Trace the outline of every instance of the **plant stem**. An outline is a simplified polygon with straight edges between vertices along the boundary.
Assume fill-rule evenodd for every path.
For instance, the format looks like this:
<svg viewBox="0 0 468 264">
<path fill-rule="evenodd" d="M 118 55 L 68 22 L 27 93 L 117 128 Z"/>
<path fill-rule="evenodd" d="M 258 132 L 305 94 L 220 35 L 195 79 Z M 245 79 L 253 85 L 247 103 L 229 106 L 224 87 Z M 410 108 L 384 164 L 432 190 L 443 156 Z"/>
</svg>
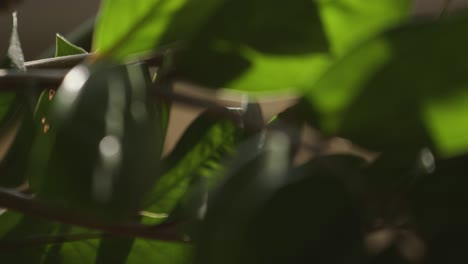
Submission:
<svg viewBox="0 0 468 264">
<path fill-rule="evenodd" d="M 32 61 L 26 62 L 25 65 L 27 69 L 69 69 L 85 61 L 89 58 L 96 55 L 93 53 L 89 53 L 87 54 L 83 54 L 63 56 L 54 58 L 50 58 Z M 145 57 L 130 61 L 129 63 L 142 62 L 146 62 L 150 66 L 158 66 L 161 64 L 164 53 L 170 49 L 163 49 L 161 51 Z"/>
<path fill-rule="evenodd" d="M 82 234 L 74 234 L 54 235 L 35 237 L 22 238 L 17 240 L 0 240 L 0 247 L 2 250 L 9 249 L 16 249 L 25 247 L 38 246 L 52 244 L 60 244 L 68 242 L 73 242 L 87 240 L 96 239 L 100 239 L 106 237 L 112 237 L 114 236 L 109 234 L 103 233 L 84 233 Z"/>
<path fill-rule="evenodd" d="M 84 61 L 91 54 L 79 54 L 77 55 L 72 55 L 53 58 L 44 59 L 27 62 L 25 64 L 26 68 L 29 69 L 49 69 L 53 68 L 58 69 L 64 69 L 71 68 Z"/>
<path fill-rule="evenodd" d="M 153 226 L 148 226 L 137 223 L 111 223 L 77 214 L 71 211 L 67 211 L 66 209 L 52 207 L 38 200 L 35 200 L 18 192 L 3 188 L 0 187 L 0 206 L 29 215 L 46 219 L 83 227 L 100 230 L 106 233 L 123 236 L 143 238 L 177 242 L 187 242 L 183 235 L 179 234 L 172 228 Z"/>
</svg>

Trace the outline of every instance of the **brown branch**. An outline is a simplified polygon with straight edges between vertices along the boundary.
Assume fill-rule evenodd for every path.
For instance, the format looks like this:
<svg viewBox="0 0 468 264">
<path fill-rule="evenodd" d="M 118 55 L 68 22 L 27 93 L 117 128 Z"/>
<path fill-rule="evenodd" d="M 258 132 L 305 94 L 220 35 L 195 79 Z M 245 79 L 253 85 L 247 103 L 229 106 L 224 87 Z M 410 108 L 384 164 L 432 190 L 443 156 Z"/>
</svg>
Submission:
<svg viewBox="0 0 468 264">
<path fill-rule="evenodd" d="M 56 208 L 12 190 L 6 189 L 0 187 L 0 206 L 29 215 L 63 223 L 79 226 L 87 228 L 100 230 L 103 232 L 115 235 L 153 239 L 178 242 L 187 242 L 182 234 L 178 234 L 176 230 L 172 228 L 144 225 L 137 223 L 112 223 L 78 214 L 72 211 L 67 210 L 63 208 Z"/>
<path fill-rule="evenodd" d="M 82 234 L 74 234 L 52 235 L 42 236 L 30 237 L 18 239 L 5 240 L 5 239 L 0 240 L 0 247 L 2 250 L 9 249 L 15 249 L 34 246 L 39 246 L 53 244 L 60 244 L 70 242 L 75 242 L 79 241 L 95 239 L 99 239 L 107 237 L 115 237 L 109 234 L 103 233 L 84 233 Z"/>
<path fill-rule="evenodd" d="M 60 85 L 68 70 L 46 69 L 34 69 L 27 72 L 19 72 L 0 70 L 0 92 L 13 92 L 24 91 L 24 89 L 36 89 L 40 92 L 46 89 L 57 89 Z M 220 117 L 228 119 L 239 124 L 243 124 L 244 128 L 248 130 L 257 131 L 261 128 L 256 120 L 243 120 L 241 115 L 232 111 L 230 111 L 224 106 L 212 101 L 172 91 L 173 90 L 161 89 L 155 84 L 152 90 L 154 97 L 170 102 L 177 102 L 188 106 L 205 109 L 215 117 Z"/>
</svg>

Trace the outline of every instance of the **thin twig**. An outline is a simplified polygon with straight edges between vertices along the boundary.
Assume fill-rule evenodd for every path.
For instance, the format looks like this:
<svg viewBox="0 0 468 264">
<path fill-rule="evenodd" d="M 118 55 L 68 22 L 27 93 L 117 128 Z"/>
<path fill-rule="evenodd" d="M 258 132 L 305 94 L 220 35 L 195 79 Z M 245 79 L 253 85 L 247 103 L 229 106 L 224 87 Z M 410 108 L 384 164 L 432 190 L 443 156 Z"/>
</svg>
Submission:
<svg viewBox="0 0 468 264">
<path fill-rule="evenodd" d="M 50 58 L 32 61 L 26 62 L 25 65 L 28 70 L 35 69 L 70 69 L 79 64 L 85 61 L 90 57 L 95 56 L 95 53 L 86 53 L 88 54 L 83 54 L 63 56 L 54 58 Z M 144 62 L 151 66 L 159 66 L 165 53 L 172 49 L 167 48 L 159 50 L 161 51 L 146 56 L 137 58 L 129 61 L 129 63 L 140 62 Z"/>
<path fill-rule="evenodd" d="M 57 88 L 60 84 L 68 71 L 66 70 L 58 70 L 42 69 L 30 70 L 29 72 L 9 71 L 0 69 L 0 92 L 23 92 L 30 89 L 37 89 L 40 91 L 51 88 Z"/>
<path fill-rule="evenodd" d="M 82 234 L 72 234 L 52 235 L 32 237 L 20 238 L 22 239 L 6 240 L 4 239 L 0 240 L 0 250 L 11 249 L 15 249 L 27 247 L 47 245 L 54 244 L 60 244 L 70 242 L 75 242 L 79 241 L 95 239 L 99 239 L 107 237 L 115 237 L 109 234 L 103 233 L 84 233 Z"/>
<path fill-rule="evenodd" d="M 64 69 L 71 68 L 84 61 L 91 54 L 80 54 L 76 55 L 72 55 L 53 58 L 44 59 L 27 62 L 25 64 L 26 68 L 29 69 Z"/>
<path fill-rule="evenodd" d="M 64 77 L 68 71 L 64 70 L 44 69 L 36 69 L 25 72 L 13 72 L 4 70 L 0 70 L 0 91 L 5 92 L 13 92 L 24 91 L 24 89 L 37 89 L 38 91 L 42 91 L 46 89 L 57 89 L 60 85 Z M 260 129 L 258 122 L 251 120 L 243 120 L 241 115 L 229 110 L 224 106 L 212 101 L 176 92 L 171 90 L 161 89 L 155 85 L 152 90 L 155 97 L 170 102 L 176 102 L 190 106 L 205 109 L 216 117 L 223 117 L 239 124 L 243 124 L 244 128 L 248 130 L 258 131 Z"/>
<path fill-rule="evenodd" d="M 0 187 L 0 207 L 3 207 L 29 215 L 63 223 L 94 229 L 100 230 L 106 233 L 123 236 L 144 238 L 178 242 L 187 242 L 183 235 L 177 233 L 176 230 L 164 227 L 152 226 L 148 226 L 137 223 L 112 223 L 78 214 L 72 211 L 60 208 L 56 208 L 12 190 L 6 189 Z"/>
</svg>

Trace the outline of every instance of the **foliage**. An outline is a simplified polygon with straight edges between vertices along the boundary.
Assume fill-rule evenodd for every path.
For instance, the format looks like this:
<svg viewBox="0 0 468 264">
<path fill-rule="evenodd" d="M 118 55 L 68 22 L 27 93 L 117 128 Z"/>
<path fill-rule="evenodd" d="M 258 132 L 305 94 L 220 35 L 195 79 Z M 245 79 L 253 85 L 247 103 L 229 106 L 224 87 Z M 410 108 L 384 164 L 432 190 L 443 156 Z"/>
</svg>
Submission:
<svg viewBox="0 0 468 264">
<path fill-rule="evenodd" d="M 410 0 L 293 0 L 288 2 L 257 0 L 139 0 L 103 0 L 94 31 L 93 50 L 88 53 L 57 34 L 56 57 L 32 63 L 25 63 L 20 44 L 15 12 L 9 47 L 0 63 L 0 139 L 6 153 L 0 163 L 0 221 L 0 259 L 6 263 L 283 263 L 443 263 L 466 262 L 465 237 L 468 231 L 466 163 L 468 151 L 468 124 L 465 120 L 468 81 L 466 71 L 468 38 L 464 33 L 468 20 L 467 14 L 415 22 L 409 19 Z M 241 91 L 244 98 L 239 107 L 227 108 L 219 103 L 181 93 L 172 87 L 180 81 L 215 89 L 224 88 Z M 184 132 L 174 149 L 163 155 L 171 120 L 170 110 L 176 102 L 205 109 Z M 256 99 L 267 93 L 280 97 L 293 91 L 299 100 L 266 124 Z M 312 127 L 317 135 L 311 144 L 301 135 Z M 312 152 L 305 161 L 304 151 Z"/>
</svg>

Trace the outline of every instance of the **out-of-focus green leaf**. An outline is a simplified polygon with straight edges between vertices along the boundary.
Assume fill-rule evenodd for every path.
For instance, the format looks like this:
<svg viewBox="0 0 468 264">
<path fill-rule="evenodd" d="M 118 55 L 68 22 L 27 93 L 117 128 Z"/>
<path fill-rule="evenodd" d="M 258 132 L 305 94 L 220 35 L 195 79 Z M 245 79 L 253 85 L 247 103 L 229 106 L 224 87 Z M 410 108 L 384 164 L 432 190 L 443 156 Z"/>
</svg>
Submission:
<svg viewBox="0 0 468 264">
<path fill-rule="evenodd" d="M 435 165 L 435 171 L 418 182 L 418 183 L 409 193 L 409 204 L 412 217 L 412 224 L 425 243 L 426 252 L 425 263 L 439 263 L 443 262 L 452 263 L 460 263 L 468 261 L 468 255 L 462 246 L 466 241 L 466 235 L 468 232 L 468 215 L 465 206 L 468 201 L 468 193 L 465 187 L 468 183 L 468 179 L 466 175 L 468 161 L 468 157 L 465 155 L 443 160 L 436 160 Z"/>
<path fill-rule="evenodd" d="M 0 163 L 0 185 L 6 187 L 16 187 L 25 182 L 27 177 L 26 174 L 28 167 L 24 164 L 28 164 L 29 156 L 35 133 L 32 112 L 32 111 L 26 102 L 21 103 L 16 103 L 17 105 L 13 105 L 10 111 L 14 111 L 11 122 L 4 122 L 5 127 L 2 128 L 2 133 L 8 134 L 9 133 L 16 133 L 6 155 L 3 158 Z M 25 101 L 27 97 L 23 95 L 20 98 Z"/>
<path fill-rule="evenodd" d="M 173 243 L 140 239 L 135 239 L 134 245 L 130 244 L 131 252 L 115 252 L 119 249 L 116 245 L 127 238 L 109 237 L 102 239 L 99 232 L 78 227 L 74 227 L 27 216 L 9 211 L 0 215 L 0 256 L 3 263 L 42 263 L 46 264 L 59 263 L 65 264 L 92 263 L 150 263 L 155 262 L 181 264 L 190 263 L 191 253 L 191 246 L 186 244 Z M 105 239 L 111 247 L 102 249 L 102 244 Z M 112 254 L 107 255 L 101 253 L 103 249 Z"/>
<path fill-rule="evenodd" d="M 34 134 L 32 115 L 31 91 L 27 89 L 16 94 L 10 93 L 0 93 L 0 136 L 3 140 L 3 142 L 8 148 L 7 154 L 5 155 L 0 163 L 0 185 L 7 187 L 16 187 L 24 182 L 26 177 L 25 173 L 27 168 L 24 164 L 27 163 L 30 148 L 33 140 Z M 23 54 L 19 39 L 17 27 L 18 26 L 16 13 L 13 13 L 12 30 L 10 39 L 10 43 L 6 57 L 0 67 L 8 70 L 17 71 L 26 71 Z M 10 134 L 14 134 L 12 143 L 8 146 L 7 141 Z"/>
<path fill-rule="evenodd" d="M 121 60 L 127 58 L 132 55 L 149 52 L 158 46 L 161 47 L 176 41 L 185 40 L 198 31 L 199 27 L 204 24 L 209 17 L 212 11 L 218 6 L 222 4 L 222 1 L 210 0 L 198 1 L 176 0 L 145 0 L 134 2 L 123 0 L 114 0 L 110 1 L 103 1 L 98 19 L 94 38 L 93 49 L 105 54 L 108 53 L 112 58 Z M 162 37 L 174 15 L 179 13 L 185 13 L 184 21 L 176 21 L 177 25 L 177 38 L 170 38 L 165 41 Z"/>
<path fill-rule="evenodd" d="M 57 226 L 53 223 L 49 222 L 45 220 L 22 215 L 23 214 L 7 211 L 0 215 L 0 222 L 2 226 L 2 230 L 0 240 L 0 256 L 2 260 L 7 263 L 12 263 L 16 262 L 23 263 L 41 263 L 42 253 L 48 245 L 37 242 L 46 237 L 52 233 Z"/>
<path fill-rule="evenodd" d="M 365 257 L 364 238 L 360 230 L 361 223 L 357 203 L 349 191 L 348 182 L 360 182 L 355 177 L 360 175 L 362 159 L 350 156 L 332 156 L 318 158 L 290 171 L 288 177 L 289 181 L 269 198 L 247 224 L 242 252 L 238 253 L 244 263 L 365 263 Z M 215 242 L 210 246 L 215 247 Z M 225 263 L 231 263 L 227 259 Z M 219 239 L 218 244 L 222 246 Z"/>
<path fill-rule="evenodd" d="M 466 111 L 466 87 L 468 83 L 466 62 L 468 53 L 464 51 L 468 43 L 468 39 L 463 33 L 468 23 L 468 15 L 431 23 L 403 27 L 368 41 L 338 62 L 316 85 L 309 93 L 308 97 L 311 103 L 321 114 L 322 127 L 325 131 L 339 134 L 365 146 L 376 150 L 419 147 L 430 142 L 435 144 L 438 155 L 449 156 L 465 152 L 468 147 L 468 140 L 464 136 L 468 130 L 463 121 Z M 425 129 L 431 135 L 429 140 Z"/>
<path fill-rule="evenodd" d="M 409 13 L 409 1 L 379 1 L 379 3 L 371 4 L 353 0 L 333 1 L 315 1 L 299 0 L 288 3 L 287 8 L 281 1 L 257 1 L 245 3 L 238 1 L 225 5 L 225 9 L 220 9 L 203 31 L 186 52 L 181 54 L 177 66 L 183 78 L 212 87 L 224 87 L 252 91 L 283 91 L 289 89 L 307 89 L 329 66 L 335 57 L 343 55 L 350 47 L 370 36 L 402 21 Z M 243 16 L 241 23 L 236 17 Z M 346 31 L 345 35 L 338 34 Z M 214 76 L 206 73 L 215 73 Z"/>
<path fill-rule="evenodd" d="M 231 164 L 226 169 L 226 177 L 225 181 L 208 200 L 208 208 L 200 236 L 196 238 L 198 245 L 195 263 L 245 263 L 251 260 L 243 254 L 247 229 L 250 222 L 257 212 L 271 196 L 280 187 L 286 182 L 287 172 L 290 167 L 289 158 L 289 139 L 285 134 L 277 132 L 257 135 L 241 144 Z"/>
<path fill-rule="evenodd" d="M 298 0 L 291 1 L 285 6 L 283 2 L 262 0 L 244 1 L 181 1 L 150 0 L 133 3 L 121 1 L 104 1 L 96 32 L 94 48 L 116 59 L 122 59 L 131 54 L 161 48 L 169 44 L 183 42 L 185 47 L 176 57 L 176 70 L 180 77 L 186 80 L 212 87 L 224 87 L 252 91 L 273 91 L 306 88 L 329 66 L 334 56 L 340 56 L 357 43 L 402 21 L 409 13 L 410 0 L 380 1 L 376 4 L 353 0 L 326 1 Z"/>
<path fill-rule="evenodd" d="M 49 125 L 49 129 L 55 129 L 54 139 L 48 143 L 54 143 L 48 157 L 33 157 L 33 163 L 37 158 L 42 171 L 36 171 L 36 183 L 32 186 L 39 197 L 46 199 L 58 206 L 73 206 L 78 210 L 89 212 L 114 220 L 119 220 L 137 212 L 140 208 L 141 199 L 151 187 L 158 174 L 160 157 L 162 146 L 158 117 L 148 91 L 150 80 L 143 65 L 121 66 L 111 66 L 95 65 L 92 69 L 80 64 L 67 75 L 53 102 Z"/>
<path fill-rule="evenodd" d="M 163 160 L 163 173 L 152 192 L 148 197 L 146 210 L 156 213 L 169 213 L 179 201 L 184 194 L 194 178 L 203 177 L 212 182 L 216 180 L 221 168 L 221 161 L 233 153 L 237 142 L 241 135 L 241 131 L 236 125 L 229 121 L 219 121 L 209 117 L 209 113 L 204 113 L 193 122 L 179 141 L 175 148 L 168 157 Z"/>
<path fill-rule="evenodd" d="M 85 50 L 71 43 L 62 36 L 60 34 L 56 34 L 56 48 L 55 57 L 58 57 L 70 55 L 83 54 L 87 53 Z"/>
</svg>

